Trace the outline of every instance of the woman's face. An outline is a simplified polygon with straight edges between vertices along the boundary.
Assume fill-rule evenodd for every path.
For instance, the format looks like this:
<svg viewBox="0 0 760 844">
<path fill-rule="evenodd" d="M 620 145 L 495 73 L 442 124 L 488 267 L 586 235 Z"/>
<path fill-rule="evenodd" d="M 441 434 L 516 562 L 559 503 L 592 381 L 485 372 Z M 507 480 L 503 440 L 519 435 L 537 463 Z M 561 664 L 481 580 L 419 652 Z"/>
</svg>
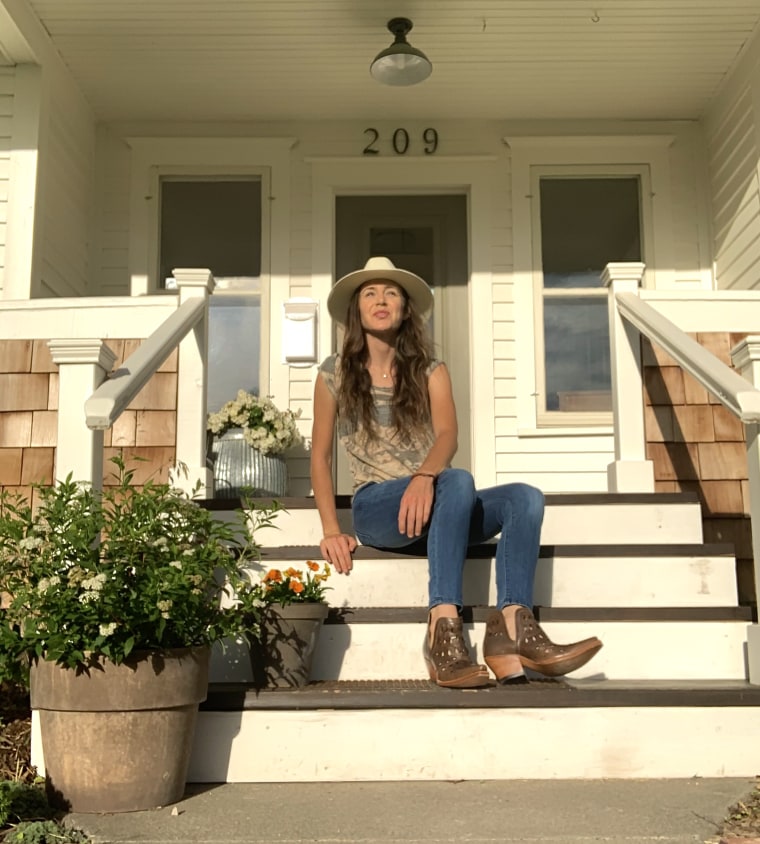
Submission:
<svg viewBox="0 0 760 844">
<path fill-rule="evenodd" d="M 404 292 L 398 284 L 385 280 L 367 281 L 360 289 L 358 295 L 358 305 L 362 328 L 369 331 L 398 331 L 406 315 L 406 302 Z"/>
</svg>

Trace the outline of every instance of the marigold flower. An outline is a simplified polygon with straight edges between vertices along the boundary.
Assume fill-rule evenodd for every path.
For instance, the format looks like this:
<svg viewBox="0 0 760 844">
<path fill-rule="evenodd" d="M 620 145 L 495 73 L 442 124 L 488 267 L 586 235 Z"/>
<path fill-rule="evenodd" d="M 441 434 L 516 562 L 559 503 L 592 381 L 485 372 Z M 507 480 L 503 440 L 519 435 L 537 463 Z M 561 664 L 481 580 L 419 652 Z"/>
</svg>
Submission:
<svg viewBox="0 0 760 844">
<path fill-rule="evenodd" d="M 306 564 L 311 571 L 314 572 L 319 571 L 320 566 L 315 562 L 310 560 L 306 562 Z"/>
<path fill-rule="evenodd" d="M 302 577 L 302 573 L 298 570 L 291 567 L 287 569 L 284 573 L 288 578 L 292 578 L 300 580 Z"/>
<path fill-rule="evenodd" d="M 304 584 L 297 580 L 291 580 L 289 584 L 289 589 L 297 594 L 299 594 L 304 591 Z"/>
<path fill-rule="evenodd" d="M 281 571 L 277 569 L 271 569 L 265 576 L 263 579 L 266 582 L 275 582 L 277 583 L 282 582 L 283 577 Z"/>
</svg>

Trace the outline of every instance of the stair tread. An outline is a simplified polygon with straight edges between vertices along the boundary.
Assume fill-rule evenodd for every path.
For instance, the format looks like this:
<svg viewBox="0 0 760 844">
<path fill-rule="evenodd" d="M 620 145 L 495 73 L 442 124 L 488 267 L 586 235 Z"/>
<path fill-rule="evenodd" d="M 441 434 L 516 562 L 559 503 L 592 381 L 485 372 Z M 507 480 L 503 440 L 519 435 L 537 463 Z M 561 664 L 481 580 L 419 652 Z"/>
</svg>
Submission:
<svg viewBox="0 0 760 844">
<path fill-rule="evenodd" d="M 278 710 L 308 710 L 502 708 L 654 707 L 717 707 L 760 706 L 760 688 L 741 680 L 656 681 L 648 680 L 553 680 L 542 678 L 529 680 L 525 685 L 501 686 L 495 683 L 478 689 L 444 689 L 427 680 L 409 679 L 332 681 L 316 681 L 300 688 L 270 688 L 258 690 L 248 683 L 211 683 L 206 701 L 200 706 L 203 711 L 239 711 L 251 709 Z"/>
<path fill-rule="evenodd" d="M 703 543 L 653 544 L 596 544 L 550 544 L 541 546 L 539 556 L 543 558 L 596 556 L 594 557 L 687 556 L 734 556 L 734 547 L 728 543 Z M 315 545 L 267 545 L 261 549 L 262 559 L 299 559 L 303 557 L 321 557 L 319 546 Z M 378 559 L 420 557 L 419 553 L 404 552 L 403 550 L 388 550 L 359 545 L 354 552 L 355 559 Z M 492 557 L 495 551 L 496 542 L 488 542 L 471 546 L 468 550 L 468 559 L 487 559 Z"/>
<path fill-rule="evenodd" d="M 653 504 L 699 504 L 699 496 L 694 492 L 652 493 L 619 493 L 593 492 L 589 493 L 545 493 L 546 507 L 561 506 L 638 504 L 644 505 Z M 238 498 L 213 498 L 211 499 L 198 499 L 198 503 L 208 509 L 222 511 L 239 509 L 242 500 Z M 275 499 L 286 510 L 317 509 L 313 496 L 297 497 L 285 497 Z M 335 500 L 337 509 L 350 509 L 352 495 L 336 495 Z M 249 499 L 251 503 L 262 505 L 272 504 L 272 497 L 254 497 Z"/>
<path fill-rule="evenodd" d="M 653 607 L 552 607 L 536 606 L 533 611 L 538 621 L 549 622 L 570 621 L 574 622 L 593 621 L 690 621 L 697 622 L 714 621 L 718 622 L 735 621 L 751 622 L 753 618 L 752 608 L 748 606 Z M 330 607 L 326 624 L 367 623 L 424 623 L 427 619 L 427 607 L 366 607 L 352 606 L 348 607 Z M 484 606 L 464 606 L 462 612 L 464 623 L 484 622 L 493 608 Z"/>
</svg>

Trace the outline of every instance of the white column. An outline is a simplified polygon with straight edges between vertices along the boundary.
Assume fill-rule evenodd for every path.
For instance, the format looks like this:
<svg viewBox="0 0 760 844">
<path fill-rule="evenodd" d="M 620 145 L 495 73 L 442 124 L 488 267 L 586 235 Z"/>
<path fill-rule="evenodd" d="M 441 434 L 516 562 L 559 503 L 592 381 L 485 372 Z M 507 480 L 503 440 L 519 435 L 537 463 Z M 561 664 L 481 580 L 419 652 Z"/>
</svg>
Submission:
<svg viewBox="0 0 760 844">
<path fill-rule="evenodd" d="M 207 498 L 213 494 L 213 474 L 206 464 L 207 381 L 208 367 L 208 306 L 203 318 L 179 345 L 176 441 L 176 462 L 178 470 L 174 479 L 175 485 L 192 494 L 199 483 L 198 496 Z M 179 292 L 179 303 L 183 304 L 188 299 L 202 297 L 207 301 L 216 284 L 209 269 L 182 269 L 173 270 Z"/>
<path fill-rule="evenodd" d="M 71 473 L 74 480 L 92 484 L 94 489 L 102 489 L 103 465 L 103 430 L 95 431 L 87 428 L 84 407 L 85 402 L 105 379 L 112 368 L 116 359 L 114 352 L 100 339 L 58 339 L 47 342 L 52 358 L 59 368 L 59 388 L 57 438 L 55 468 L 55 480 L 63 480 Z"/>
<path fill-rule="evenodd" d="M 608 314 L 609 324 L 615 459 L 608 467 L 608 491 L 613 492 L 645 493 L 654 491 L 654 475 L 652 461 L 647 460 L 644 420 L 642 364 L 640 336 L 639 331 L 622 318 L 617 308 L 615 297 L 617 293 L 627 292 L 638 293 L 645 267 L 644 263 L 609 263 L 602 273 L 602 282 L 608 289 Z"/>
<path fill-rule="evenodd" d="M 756 600 L 760 594 L 760 424 L 745 424 L 750 502 L 750 511 L 755 590 Z M 760 336 L 752 335 L 744 339 L 731 350 L 732 361 L 740 374 L 752 383 L 756 388 L 760 389 Z M 750 683 L 760 685 L 760 624 L 753 624 L 747 628 L 748 674 Z"/>
</svg>

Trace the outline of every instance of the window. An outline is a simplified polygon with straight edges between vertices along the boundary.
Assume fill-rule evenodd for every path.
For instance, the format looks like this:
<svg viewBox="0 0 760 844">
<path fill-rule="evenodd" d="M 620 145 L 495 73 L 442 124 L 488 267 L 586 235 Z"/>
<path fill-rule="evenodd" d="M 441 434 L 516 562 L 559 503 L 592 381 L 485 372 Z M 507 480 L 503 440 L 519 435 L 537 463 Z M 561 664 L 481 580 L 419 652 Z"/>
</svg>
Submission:
<svg viewBox="0 0 760 844">
<path fill-rule="evenodd" d="M 238 388 L 260 393 L 262 315 L 262 200 L 261 181 L 257 178 L 164 176 L 160 181 L 159 277 L 165 285 L 172 277 L 172 269 L 179 267 L 209 267 L 218 285 L 210 299 L 209 316 L 209 339 L 208 408 L 213 411 L 235 396 Z"/>
<path fill-rule="evenodd" d="M 641 261 L 640 182 L 638 176 L 571 176 L 546 173 L 536 167 L 535 176 L 539 201 L 539 260 L 541 287 L 537 310 L 540 315 L 537 338 L 539 416 L 545 425 L 555 421 L 566 422 L 566 418 L 556 419 L 556 413 L 609 413 L 611 409 L 611 392 L 607 295 L 601 281 L 602 270 L 611 261 Z"/>
</svg>

